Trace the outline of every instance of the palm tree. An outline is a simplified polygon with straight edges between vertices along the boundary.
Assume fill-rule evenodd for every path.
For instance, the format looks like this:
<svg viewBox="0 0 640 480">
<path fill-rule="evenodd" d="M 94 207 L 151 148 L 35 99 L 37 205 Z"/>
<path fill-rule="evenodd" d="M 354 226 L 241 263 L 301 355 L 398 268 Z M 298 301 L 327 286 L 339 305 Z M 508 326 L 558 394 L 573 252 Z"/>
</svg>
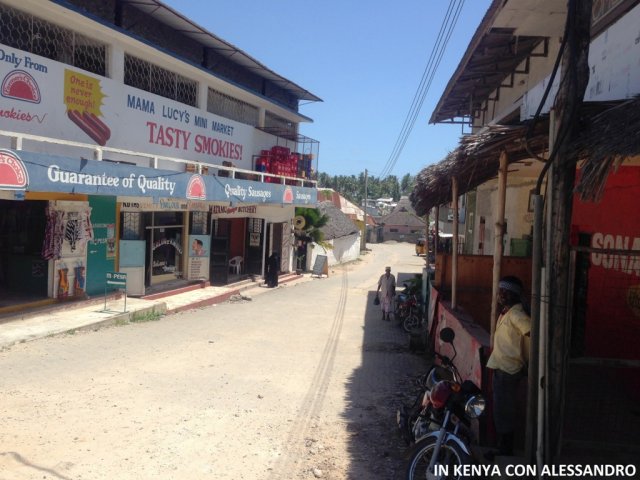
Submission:
<svg viewBox="0 0 640 480">
<path fill-rule="evenodd" d="M 300 239 L 307 241 L 311 240 L 312 241 L 319 244 L 323 242 L 324 236 L 320 228 L 326 225 L 329 219 L 327 215 L 322 214 L 316 209 L 312 208 L 296 207 L 296 216 L 301 216 L 305 219 L 304 228 L 300 230 L 295 230 L 295 235 Z"/>
</svg>

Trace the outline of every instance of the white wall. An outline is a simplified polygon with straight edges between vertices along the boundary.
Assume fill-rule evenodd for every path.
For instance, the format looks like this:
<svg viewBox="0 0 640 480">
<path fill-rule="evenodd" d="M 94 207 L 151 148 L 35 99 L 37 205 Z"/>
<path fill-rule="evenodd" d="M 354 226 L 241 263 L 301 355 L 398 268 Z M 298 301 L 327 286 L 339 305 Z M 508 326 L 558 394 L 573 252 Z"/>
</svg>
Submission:
<svg viewBox="0 0 640 480">
<path fill-rule="evenodd" d="M 589 101 L 600 101 L 617 100 L 630 98 L 640 93 L 640 46 L 638 25 L 640 25 L 640 5 L 637 5 L 618 21 L 592 40 L 589 51 L 590 76 L 584 100 Z M 524 95 L 521 119 L 529 118 L 535 113 L 551 72 L 549 68 L 543 81 L 534 86 Z M 547 113 L 555 97 L 558 87 L 559 71 L 542 113 Z"/>
<path fill-rule="evenodd" d="M 515 238 L 520 238 L 531 233 L 531 227 L 533 223 L 533 213 L 528 211 L 529 191 L 535 187 L 536 178 L 515 178 L 511 177 L 507 186 L 505 210 L 505 218 L 507 222 L 507 233 L 504 238 L 504 256 L 510 255 L 510 239 Z M 481 217 L 485 217 L 484 232 L 484 255 L 492 255 L 494 251 L 494 237 L 498 196 L 497 187 L 497 180 L 493 180 L 478 187 L 476 199 L 476 211 L 474 223 L 475 232 L 473 250 L 473 254 L 480 254 L 479 243 L 481 237 Z"/>
<path fill-rule="evenodd" d="M 326 255 L 328 260 L 328 265 L 334 265 L 353 261 L 358 259 L 360 254 L 361 238 L 360 232 L 326 242 L 334 247 L 330 249 L 326 249 L 320 245 L 316 244 L 309 244 L 307 258 L 307 269 L 313 268 L 317 255 Z"/>
</svg>

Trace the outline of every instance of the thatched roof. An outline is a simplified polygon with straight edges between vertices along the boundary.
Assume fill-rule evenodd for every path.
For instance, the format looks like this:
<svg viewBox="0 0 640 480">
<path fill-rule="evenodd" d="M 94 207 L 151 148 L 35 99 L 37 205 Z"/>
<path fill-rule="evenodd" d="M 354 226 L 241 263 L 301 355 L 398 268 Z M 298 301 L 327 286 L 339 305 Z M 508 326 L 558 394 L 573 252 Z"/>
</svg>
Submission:
<svg viewBox="0 0 640 480">
<path fill-rule="evenodd" d="M 459 193 L 463 194 L 494 177 L 498 171 L 500 152 L 507 152 L 509 164 L 530 157 L 529 150 L 542 157 L 547 147 L 548 121 L 545 117 L 536 123 L 528 143 L 528 151 L 524 141 L 528 128 L 528 123 L 513 126 L 501 125 L 491 126 L 483 133 L 461 137 L 460 145 L 440 162 L 425 168 L 418 174 L 415 187 L 409 198 L 418 216 L 423 216 L 433 207 L 451 201 L 452 191 L 452 177 L 456 177 L 458 181 Z"/>
<path fill-rule="evenodd" d="M 328 216 L 329 219 L 326 225 L 320 228 L 324 235 L 324 240 L 330 240 L 351 235 L 359 231 L 358 227 L 354 224 L 352 220 L 330 201 L 322 201 L 317 204 L 317 208 L 320 213 Z"/>
<path fill-rule="evenodd" d="M 580 134 L 574 143 L 575 147 L 573 153 L 577 159 L 586 159 L 582 166 L 580 179 L 575 189 L 582 199 L 588 201 L 597 201 L 602 197 L 608 174 L 616 169 L 625 158 L 640 154 L 640 95 L 634 98 L 612 106 L 606 110 L 589 117 L 582 128 Z"/>
<path fill-rule="evenodd" d="M 408 197 L 401 197 L 393 211 L 387 215 L 382 217 L 381 222 L 386 225 L 399 225 L 413 227 L 417 227 L 423 229 L 425 225 L 425 221 L 417 215 Z"/>
</svg>

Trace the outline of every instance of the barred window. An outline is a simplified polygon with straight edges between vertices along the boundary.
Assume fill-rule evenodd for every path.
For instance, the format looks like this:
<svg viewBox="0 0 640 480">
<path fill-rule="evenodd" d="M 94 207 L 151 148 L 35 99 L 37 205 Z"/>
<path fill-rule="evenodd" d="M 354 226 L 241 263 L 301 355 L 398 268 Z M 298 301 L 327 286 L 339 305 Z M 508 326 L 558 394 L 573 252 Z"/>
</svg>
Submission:
<svg viewBox="0 0 640 480">
<path fill-rule="evenodd" d="M 190 234 L 195 235 L 195 234 L 204 235 L 208 235 L 209 219 L 209 213 L 206 211 L 195 211 L 191 213 L 191 219 L 190 223 L 191 227 L 190 230 Z"/>
<path fill-rule="evenodd" d="M 254 106 L 224 94 L 213 89 L 208 88 L 207 111 L 239 122 L 253 126 L 258 126 L 258 108 Z"/>
<path fill-rule="evenodd" d="M 76 67 L 102 76 L 106 76 L 106 44 L 100 42 L 68 29 L 51 23 L 19 10 L 0 4 L 0 43 Z"/>
<path fill-rule="evenodd" d="M 144 239 L 142 217 L 141 212 L 121 212 L 121 238 L 124 240 L 139 240 Z"/>
<path fill-rule="evenodd" d="M 137 88 L 195 107 L 197 98 L 197 82 L 136 57 L 125 54 L 125 71 L 124 80 L 125 84 Z"/>
<path fill-rule="evenodd" d="M 267 129 L 281 132 L 281 134 L 287 134 L 294 135 L 297 133 L 296 128 L 296 124 L 289 121 L 269 112 L 266 112 L 265 117 L 265 128 Z"/>
</svg>

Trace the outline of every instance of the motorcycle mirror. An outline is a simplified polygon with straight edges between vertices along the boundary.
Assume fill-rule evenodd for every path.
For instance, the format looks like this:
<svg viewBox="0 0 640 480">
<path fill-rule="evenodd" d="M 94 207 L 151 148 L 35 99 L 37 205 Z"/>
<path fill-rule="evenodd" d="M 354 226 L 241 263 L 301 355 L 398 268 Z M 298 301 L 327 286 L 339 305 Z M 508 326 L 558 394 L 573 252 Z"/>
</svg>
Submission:
<svg viewBox="0 0 640 480">
<path fill-rule="evenodd" d="M 440 332 L 440 338 L 443 342 L 452 344 L 455 337 L 455 333 L 454 330 L 448 327 L 444 327 Z"/>
</svg>

